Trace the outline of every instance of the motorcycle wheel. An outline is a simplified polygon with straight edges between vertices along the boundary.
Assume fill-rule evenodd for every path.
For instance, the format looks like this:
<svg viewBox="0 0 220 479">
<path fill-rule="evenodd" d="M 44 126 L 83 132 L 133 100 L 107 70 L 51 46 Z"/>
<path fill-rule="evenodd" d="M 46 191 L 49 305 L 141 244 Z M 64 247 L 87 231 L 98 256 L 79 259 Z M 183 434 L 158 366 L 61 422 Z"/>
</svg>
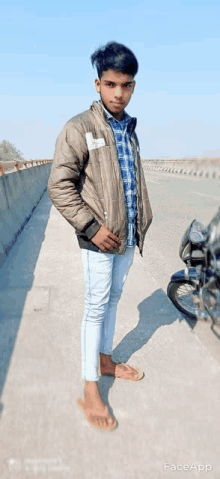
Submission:
<svg viewBox="0 0 220 479">
<path fill-rule="evenodd" d="M 197 309 L 196 305 L 194 305 L 193 300 L 193 293 L 197 290 L 193 283 L 188 280 L 183 280 L 179 282 L 172 282 L 172 281 L 168 284 L 167 293 L 168 296 L 178 310 L 186 314 L 193 319 L 197 319 L 196 313 Z"/>
</svg>

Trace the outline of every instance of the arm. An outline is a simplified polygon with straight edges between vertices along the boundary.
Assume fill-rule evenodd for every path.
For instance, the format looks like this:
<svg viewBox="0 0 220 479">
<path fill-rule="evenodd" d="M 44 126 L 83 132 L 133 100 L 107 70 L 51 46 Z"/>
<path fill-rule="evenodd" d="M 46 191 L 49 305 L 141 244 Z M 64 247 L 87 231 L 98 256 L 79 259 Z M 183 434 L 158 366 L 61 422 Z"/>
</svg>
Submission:
<svg viewBox="0 0 220 479">
<path fill-rule="evenodd" d="M 115 235 L 111 231 L 106 225 L 100 225 L 93 215 L 91 211 L 85 203 L 77 189 L 77 183 L 89 154 L 85 137 L 80 131 L 78 125 L 67 123 L 57 139 L 54 158 L 48 183 L 48 193 L 53 203 L 58 210 L 71 225 L 77 230 L 86 234 L 89 240 L 91 240 L 103 251 L 107 251 L 119 245 L 120 239 Z"/>
<path fill-rule="evenodd" d="M 79 178 L 89 154 L 85 137 L 81 131 L 79 125 L 69 122 L 64 127 L 57 139 L 54 157 L 48 184 L 48 193 L 53 204 L 69 223 L 80 232 L 84 232 L 90 240 L 97 232 L 101 226 L 94 217 L 91 211 L 85 203 L 77 189 L 77 185 Z"/>
</svg>

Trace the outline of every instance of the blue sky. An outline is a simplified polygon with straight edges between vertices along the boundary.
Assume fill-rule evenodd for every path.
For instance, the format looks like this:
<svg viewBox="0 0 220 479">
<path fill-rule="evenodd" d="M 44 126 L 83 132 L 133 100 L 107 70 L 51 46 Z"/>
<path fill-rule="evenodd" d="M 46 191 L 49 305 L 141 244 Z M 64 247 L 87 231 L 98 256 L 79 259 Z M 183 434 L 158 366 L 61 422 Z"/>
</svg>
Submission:
<svg viewBox="0 0 220 479">
<path fill-rule="evenodd" d="M 203 151 L 220 149 L 220 67 L 219 63 L 220 39 L 220 0 L 136 1 L 131 0 L 91 1 L 28 1 L 2 0 L 0 18 L 0 142 L 4 139 L 16 145 L 26 158 L 52 158 L 57 137 L 66 121 L 90 106 L 93 100 L 99 99 L 94 87 L 95 72 L 90 61 L 90 56 L 98 46 L 112 40 L 123 43 L 134 51 L 139 63 L 139 71 L 136 77 L 136 90 L 126 111 L 137 118 L 137 132 L 140 141 L 142 158 L 170 156 L 203 155 Z"/>
</svg>

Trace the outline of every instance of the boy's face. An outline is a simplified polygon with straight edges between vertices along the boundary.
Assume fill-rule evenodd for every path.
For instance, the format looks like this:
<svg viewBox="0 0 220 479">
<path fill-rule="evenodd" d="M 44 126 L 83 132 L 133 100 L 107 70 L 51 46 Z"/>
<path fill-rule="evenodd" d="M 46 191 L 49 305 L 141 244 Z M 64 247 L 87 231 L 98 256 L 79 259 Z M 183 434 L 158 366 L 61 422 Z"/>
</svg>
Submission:
<svg viewBox="0 0 220 479">
<path fill-rule="evenodd" d="M 106 108 L 117 120 L 121 120 L 123 116 L 123 112 L 129 102 L 135 86 L 135 82 L 132 76 L 121 72 L 117 72 L 109 69 L 109 70 L 103 72 L 101 78 L 95 80 L 96 91 L 100 93 L 101 99 L 103 103 Z"/>
</svg>

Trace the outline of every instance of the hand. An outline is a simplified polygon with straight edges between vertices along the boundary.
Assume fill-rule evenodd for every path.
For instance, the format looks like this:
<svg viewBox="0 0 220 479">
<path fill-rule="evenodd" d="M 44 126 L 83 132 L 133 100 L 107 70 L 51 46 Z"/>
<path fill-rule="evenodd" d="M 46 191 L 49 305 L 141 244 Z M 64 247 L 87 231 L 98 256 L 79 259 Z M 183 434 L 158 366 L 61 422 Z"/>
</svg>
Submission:
<svg viewBox="0 0 220 479">
<path fill-rule="evenodd" d="M 120 240 L 115 234 L 113 234 L 110 228 L 104 225 L 102 225 L 98 232 L 93 236 L 91 240 L 96 246 L 103 251 L 108 251 L 118 247 Z"/>
</svg>

